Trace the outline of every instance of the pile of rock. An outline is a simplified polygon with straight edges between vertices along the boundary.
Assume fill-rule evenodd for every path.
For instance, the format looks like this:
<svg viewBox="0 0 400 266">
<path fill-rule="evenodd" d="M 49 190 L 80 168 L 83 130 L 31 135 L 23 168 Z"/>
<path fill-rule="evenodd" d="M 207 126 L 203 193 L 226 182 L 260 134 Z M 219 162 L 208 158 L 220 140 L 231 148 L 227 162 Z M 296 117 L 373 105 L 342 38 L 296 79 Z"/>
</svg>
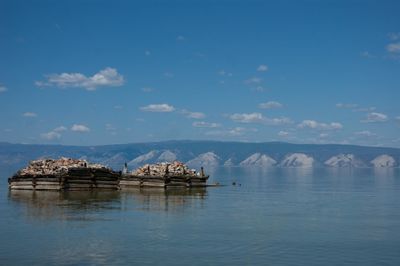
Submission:
<svg viewBox="0 0 400 266">
<path fill-rule="evenodd" d="M 55 175 L 60 174 L 67 173 L 69 169 L 76 168 L 81 168 L 102 169 L 106 169 L 106 167 L 102 165 L 98 164 L 90 164 L 85 160 L 74 159 L 63 157 L 59 159 L 44 159 L 31 161 L 28 166 L 22 169 L 18 173 L 19 176 L 29 175 L 33 176 L 38 175 Z"/>
<path fill-rule="evenodd" d="M 192 175 L 196 175 L 196 170 L 194 169 L 189 169 L 186 165 L 181 162 L 176 161 L 172 163 L 163 162 L 154 164 L 147 164 L 133 171 L 132 172 L 131 174 L 135 176 L 158 176 L 171 175 L 175 176 Z"/>
</svg>

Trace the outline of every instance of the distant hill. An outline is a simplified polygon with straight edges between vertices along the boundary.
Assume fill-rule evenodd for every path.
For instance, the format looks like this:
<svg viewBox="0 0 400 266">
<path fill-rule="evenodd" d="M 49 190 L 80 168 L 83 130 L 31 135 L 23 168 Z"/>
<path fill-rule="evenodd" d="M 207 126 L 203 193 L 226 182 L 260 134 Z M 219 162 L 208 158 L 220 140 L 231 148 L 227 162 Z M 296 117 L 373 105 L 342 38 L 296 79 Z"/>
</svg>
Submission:
<svg viewBox="0 0 400 266">
<path fill-rule="evenodd" d="M 131 168 L 135 168 L 143 164 L 162 161 L 177 160 L 188 163 L 192 167 L 204 166 L 209 167 L 221 166 L 230 167 L 234 166 L 253 167 L 319 167 L 323 166 L 334 167 L 398 167 L 400 160 L 400 149 L 396 148 L 375 147 L 329 144 L 324 145 L 310 144 L 294 144 L 279 142 L 251 143 L 207 141 L 167 141 L 163 142 L 143 143 L 95 146 L 34 145 L 20 144 L 0 143 L 0 168 L 17 169 L 24 166 L 31 160 L 46 157 L 56 158 L 62 156 L 87 159 L 92 162 L 103 163 L 117 170 L 122 168 L 124 162 L 128 163 Z"/>
</svg>

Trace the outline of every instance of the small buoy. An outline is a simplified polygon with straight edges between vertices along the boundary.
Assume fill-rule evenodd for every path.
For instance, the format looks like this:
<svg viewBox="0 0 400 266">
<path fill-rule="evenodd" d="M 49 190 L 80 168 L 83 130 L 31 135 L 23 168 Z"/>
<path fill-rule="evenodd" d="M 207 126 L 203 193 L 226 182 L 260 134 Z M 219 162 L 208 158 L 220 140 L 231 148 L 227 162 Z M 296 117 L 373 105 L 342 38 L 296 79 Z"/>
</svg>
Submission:
<svg viewBox="0 0 400 266">
<path fill-rule="evenodd" d="M 236 182 L 232 182 L 232 185 L 235 186 L 236 184 Z"/>
</svg>

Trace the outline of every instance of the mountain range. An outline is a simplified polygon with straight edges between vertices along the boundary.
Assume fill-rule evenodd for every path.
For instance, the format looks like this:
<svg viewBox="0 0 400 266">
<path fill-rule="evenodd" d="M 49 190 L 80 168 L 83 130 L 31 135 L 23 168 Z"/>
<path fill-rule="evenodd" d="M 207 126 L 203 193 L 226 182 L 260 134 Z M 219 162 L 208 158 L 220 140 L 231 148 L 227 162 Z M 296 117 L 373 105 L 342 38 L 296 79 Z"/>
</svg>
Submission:
<svg viewBox="0 0 400 266">
<path fill-rule="evenodd" d="M 239 166 L 246 167 L 320 167 L 324 166 L 335 167 L 398 167 L 400 162 L 400 149 L 394 148 L 331 144 L 295 144 L 280 142 L 248 143 L 238 142 L 203 141 L 166 141 L 162 142 L 140 143 L 94 146 L 35 145 L 29 144 L 22 144 L 0 143 L 0 168 L 17 169 L 24 166 L 31 160 L 39 158 L 57 158 L 62 156 L 85 159 L 91 162 L 102 163 L 119 171 L 125 162 L 132 169 L 147 163 L 178 160 L 186 163 L 191 167 L 197 168 L 201 166 L 208 168 L 220 166 L 229 167 Z"/>
</svg>

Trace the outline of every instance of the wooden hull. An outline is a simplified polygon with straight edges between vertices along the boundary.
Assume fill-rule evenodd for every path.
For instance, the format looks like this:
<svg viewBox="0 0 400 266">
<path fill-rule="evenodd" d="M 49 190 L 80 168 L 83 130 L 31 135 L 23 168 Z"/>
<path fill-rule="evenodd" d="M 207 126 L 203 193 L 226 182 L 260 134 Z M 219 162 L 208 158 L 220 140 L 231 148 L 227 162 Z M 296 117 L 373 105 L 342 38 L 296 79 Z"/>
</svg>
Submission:
<svg viewBox="0 0 400 266">
<path fill-rule="evenodd" d="M 174 187 L 206 187 L 209 176 L 144 176 L 122 175 L 116 172 L 95 171 L 91 171 L 87 169 L 79 170 L 78 169 L 70 172 L 66 175 L 54 176 L 20 176 L 16 175 L 9 179 L 9 188 L 13 190 L 51 190 L 55 191 L 68 190 L 113 190 L 126 189 L 134 187 L 157 187 L 161 188 Z"/>
</svg>

